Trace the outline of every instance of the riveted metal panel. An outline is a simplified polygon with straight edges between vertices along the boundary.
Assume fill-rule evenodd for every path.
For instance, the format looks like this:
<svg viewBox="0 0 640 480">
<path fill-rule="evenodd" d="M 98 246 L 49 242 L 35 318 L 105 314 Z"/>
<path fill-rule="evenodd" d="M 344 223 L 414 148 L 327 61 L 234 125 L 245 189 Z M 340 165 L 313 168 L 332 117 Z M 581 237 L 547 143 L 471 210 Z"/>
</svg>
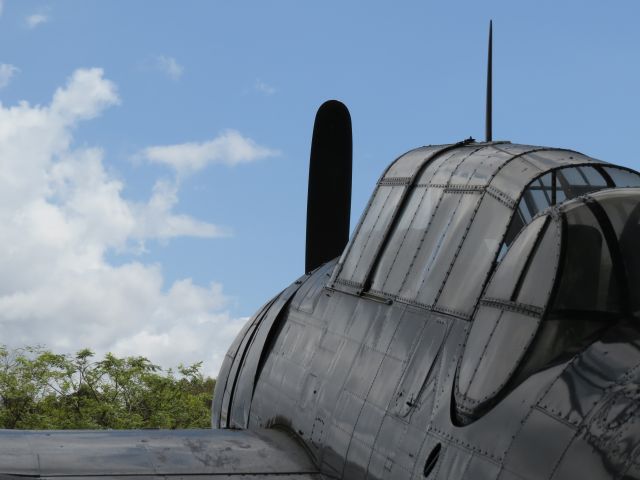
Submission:
<svg viewBox="0 0 640 480">
<path fill-rule="evenodd" d="M 387 409 L 390 403 L 394 393 L 394 388 L 406 365 L 406 362 L 391 356 L 386 355 L 383 360 L 367 397 L 368 401 L 385 409 Z"/>
<path fill-rule="evenodd" d="M 386 353 L 390 344 L 401 321 L 404 313 L 408 306 L 397 303 L 383 309 L 381 308 L 376 316 L 373 320 L 365 338 L 365 345 L 378 351 Z"/>
<path fill-rule="evenodd" d="M 328 262 L 318 268 L 317 272 L 313 272 L 313 280 L 304 282 L 304 283 L 296 293 L 291 302 L 291 307 L 297 310 L 310 313 L 314 310 L 316 303 L 320 297 L 319 293 L 327 284 L 332 271 L 336 264 L 336 259 Z"/>
<path fill-rule="evenodd" d="M 515 157 L 504 165 L 491 182 L 489 189 L 498 191 L 505 195 L 507 200 L 515 202 L 531 181 L 549 171 L 571 165 L 596 165 L 601 162 L 574 152 L 552 149 L 541 148 Z"/>
<path fill-rule="evenodd" d="M 434 175 L 445 165 L 449 164 L 454 158 L 458 158 L 459 153 L 458 149 L 453 149 L 442 152 L 438 155 L 433 157 L 426 168 L 419 172 L 415 179 L 414 184 L 422 186 L 431 185 Z"/>
<path fill-rule="evenodd" d="M 213 407 L 214 409 L 214 420 L 219 428 L 227 428 L 229 425 L 232 400 L 237 379 L 240 369 L 248 348 L 251 343 L 257 327 L 264 318 L 268 310 L 278 296 L 270 301 L 255 315 L 247 323 L 243 329 L 243 334 L 237 336 L 225 359 L 225 363 L 223 367 L 222 373 L 226 372 L 228 367 L 228 374 L 218 377 L 217 387 L 214 391 Z"/>
<path fill-rule="evenodd" d="M 457 391 L 461 394 L 465 395 L 468 391 L 477 371 L 481 357 L 491 339 L 493 332 L 501 318 L 503 311 L 497 308 L 482 306 L 479 309 L 474 318 L 474 324 L 475 330 L 472 338 L 470 335 L 465 347 L 464 352 L 460 366 L 457 383 Z"/>
<path fill-rule="evenodd" d="M 399 464 L 394 459 L 392 456 L 375 452 L 374 453 L 371 458 L 368 468 L 368 472 L 369 478 L 380 479 L 408 480 L 408 479 L 412 478 L 412 472 L 405 469 Z"/>
<path fill-rule="evenodd" d="M 451 183 L 451 179 L 456 169 L 460 167 L 460 165 L 482 147 L 474 145 L 470 145 L 455 149 L 445 162 L 440 163 L 434 170 L 432 175 L 430 175 L 426 172 L 418 179 L 418 184 L 422 184 L 426 183 L 426 177 L 431 176 L 428 183 L 431 185 L 447 185 Z"/>
<path fill-rule="evenodd" d="M 436 357 L 439 353 L 446 335 L 448 325 L 440 319 L 431 319 L 426 325 L 412 357 L 408 364 L 395 392 L 391 406 L 391 412 L 404 417 L 417 407 L 424 389 L 427 385 Z"/>
<path fill-rule="evenodd" d="M 640 409 L 638 404 L 640 399 L 640 377 L 636 374 L 635 377 L 607 395 L 605 401 L 598 405 L 587 426 L 581 431 L 581 435 L 601 456 L 604 462 L 611 466 L 613 471 L 625 471 L 630 463 L 640 455 Z"/>
<path fill-rule="evenodd" d="M 322 454 L 322 461 L 321 470 L 330 474 L 334 474 L 337 478 L 341 478 L 346 461 L 346 457 L 351 439 L 351 431 L 347 431 L 343 429 L 334 421 L 332 421 L 329 428 L 329 433 Z"/>
<path fill-rule="evenodd" d="M 521 193 L 531 180 L 545 172 L 537 166 L 529 163 L 521 156 L 513 159 L 505 164 L 492 180 L 490 184 L 490 188 L 495 189 L 505 194 L 507 198 L 514 202 L 519 198 Z"/>
<path fill-rule="evenodd" d="M 546 217 L 539 217 L 533 221 L 523 229 L 519 233 L 495 271 L 486 290 L 486 297 L 490 298 L 505 299 L 510 299 L 517 285 L 517 283 L 537 241 L 539 235 L 546 221 Z"/>
<path fill-rule="evenodd" d="M 468 180 L 467 184 L 471 186 L 476 185 L 487 186 L 491 180 L 502 167 L 506 163 L 513 157 L 513 153 L 506 152 L 501 148 L 505 146 L 504 144 L 494 145 L 475 152 L 474 156 L 479 160 L 471 164 L 465 166 L 465 168 L 473 168 L 473 173 Z"/>
<path fill-rule="evenodd" d="M 345 383 L 344 389 L 352 393 L 361 398 L 366 398 L 384 357 L 383 353 L 374 350 L 367 347 L 363 347 L 358 352 Z"/>
<path fill-rule="evenodd" d="M 500 202 L 488 195 L 484 195 L 470 227 L 465 237 L 461 248 L 455 258 L 453 266 L 437 302 L 437 309 L 455 312 L 461 316 L 470 316 L 477 302 L 499 248 L 510 217 L 510 210 Z"/>
<path fill-rule="evenodd" d="M 339 285 L 343 290 L 359 292 L 368 278 L 373 264 L 379 256 L 380 250 L 385 242 L 391 225 L 399 209 L 403 204 L 409 186 L 414 184 L 419 173 L 423 171 L 440 153 L 459 146 L 457 144 L 428 147 L 411 151 L 397 159 L 382 176 L 350 242 L 347 246 L 331 279 L 331 285 Z M 383 217 L 383 222 L 379 222 L 379 217 Z M 384 187 L 393 189 L 388 191 Z"/>
<path fill-rule="evenodd" d="M 557 220 L 550 220 L 547 225 L 547 228 L 537 246 L 530 264 L 524 275 L 517 297 L 517 302 L 542 308 L 546 308 L 549 299 L 553 288 L 560 261 L 561 248 L 561 222 Z"/>
<path fill-rule="evenodd" d="M 364 322 L 360 319 L 365 318 L 372 319 L 377 317 L 386 305 L 380 302 L 372 302 L 363 298 L 358 300 L 356 308 L 349 321 L 345 334 L 349 339 L 362 344 L 367 336 L 369 330 L 371 326 L 371 321 Z"/>
<path fill-rule="evenodd" d="M 577 432 L 575 428 L 556 419 L 539 410 L 535 409 L 528 416 L 514 440 L 505 459 L 505 470 L 524 474 L 526 478 L 539 479 L 546 479 L 551 477 L 563 453 L 570 444 Z"/>
<path fill-rule="evenodd" d="M 462 195 L 452 194 L 443 194 L 438 203 L 435 211 L 427 229 L 422 234 L 422 236 L 415 252 L 406 252 L 406 255 L 410 255 L 411 261 L 403 279 L 397 296 L 408 301 L 415 300 L 419 293 L 425 278 L 429 275 L 430 271 L 433 266 L 434 254 L 434 249 L 436 254 L 442 246 L 442 236 L 446 231 L 451 219 L 463 197 Z"/>
<path fill-rule="evenodd" d="M 401 220 L 397 225 L 389 242 L 374 273 L 371 290 L 394 296 L 399 294 L 402 284 L 423 240 L 425 233 L 429 227 L 444 189 L 431 187 L 421 187 L 415 189 L 412 193 Z"/>
<path fill-rule="evenodd" d="M 310 276 L 304 276 L 282 292 L 268 309 L 258 325 L 256 325 L 255 333 L 247 346 L 246 354 L 242 360 L 242 364 L 238 370 L 237 377 L 232 389 L 229 404 L 229 415 L 228 426 L 238 428 L 248 428 L 250 410 L 255 386 L 261 364 L 266 354 L 265 348 L 269 339 L 274 335 L 274 327 L 278 325 L 278 320 L 283 318 L 283 312 L 288 306 L 291 299 L 303 283 L 303 279 L 308 280 Z"/>
<path fill-rule="evenodd" d="M 606 163 L 575 151 L 555 148 L 556 149 L 549 149 L 539 150 L 528 153 L 523 156 L 524 159 L 544 171 L 556 168 L 560 166 L 578 165 L 585 164 L 599 164 Z"/>
<path fill-rule="evenodd" d="M 500 144 L 485 144 L 474 150 L 472 155 L 467 156 L 457 167 L 447 182 L 451 185 L 462 185 L 485 186 L 489 183 L 490 179 L 498 172 L 502 165 L 513 156 L 496 148 Z"/>
<path fill-rule="evenodd" d="M 341 276 L 340 279 L 344 278 L 353 284 L 364 285 L 378 254 L 391 225 L 399 210 L 401 205 L 401 201 L 405 192 L 408 187 L 392 187 L 380 186 L 380 190 L 389 189 L 389 193 L 375 223 L 369 232 L 367 242 L 359 254 L 353 274 L 350 278 Z M 348 262 L 345 265 L 345 276 L 347 271 Z"/>
<path fill-rule="evenodd" d="M 407 275 L 407 279 L 401 290 L 400 295 L 405 298 L 414 299 L 418 303 L 424 305 L 432 305 L 436 299 L 442 284 L 447 275 L 464 233 L 469 226 L 480 198 L 477 194 L 444 193 L 431 227 L 427 231 L 419 253 L 413 266 Z"/>
<path fill-rule="evenodd" d="M 376 438 L 375 450 L 381 453 L 389 455 L 394 461 L 394 464 L 397 465 L 403 463 L 395 457 L 399 456 L 399 447 L 402 443 L 409 429 L 408 423 L 393 415 L 388 414 L 384 417 Z"/>
<path fill-rule="evenodd" d="M 364 278 L 362 273 L 365 269 L 362 265 L 362 256 L 366 255 L 370 261 L 378 246 L 369 240 L 376 227 L 378 231 L 378 237 L 382 235 L 382 230 L 386 229 L 400 197 L 400 191 L 406 187 L 378 186 L 373 196 L 370 204 L 359 226 L 345 251 L 345 257 L 343 263 L 338 266 L 339 273 L 337 283 L 356 287 L 362 285 Z M 360 265 L 360 277 L 357 276 L 357 270 Z M 390 196 L 395 189 L 394 196 Z M 395 199 L 395 205 L 391 200 Z"/>
<path fill-rule="evenodd" d="M 420 170 L 427 159 L 444 148 L 449 147 L 449 145 L 434 145 L 419 148 L 410 151 L 401 156 L 395 161 L 391 165 L 383 175 L 382 180 L 401 179 L 406 179 L 413 178 Z"/>
<path fill-rule="evenodd" d="M 384 417 L 386 413 L 385 409 L 366 401 L 361 410 L 354 429 L 353 438 L 371 447 L 374 443 Z"/>
<path fill-rule="evenodd" d="M 506 142 L 504 143 L 500 143 L 497 145 L 493 147 L 501 151 L 507 152 L 513 156 L 520 155 L 529 151 L 536 150 L 544 147 L 526 144 L 522 144 Z"/>
<path fill-rule="evenodd" d="M 470 464 L 471 457 L 465 449 L 456 448 L 453 446 L 448 446 L 440 452 L 437 466 L 436 464 L 437 473 L 433 478 L 445 480 L 448 479 L 459 479 L 463 478 Z"/>
<path fill-rule="evenodd" d="M 407 427 L 400 439 L 400 441 L 395 444 L 396 451 L 394 456 L 394 460 L 397 465 L 410 472 L 414 470 L 420 450 L 421 445 L 424 440 L 425 434 L 424 426 L 408 423 Z"/>
<path fill-rule="evenodd" d="M 468 466 L 462 479 L 465 480 L 492 479 L 499 478 L 500 464 L 496 462 L 493 462 L 486 458 L 479 455 L 473 455 L 470 459 Z"/>
<path fill-rule="evenodd" d="M 467 363 L 476 365 L 471 375 L 467 390 L 462 390 L 464 384 L 459 382 L 460 395 L 458 399 L 460 408 L 473 412 L 495 397 L 505 386 L 511 378 L 536 334 L 540 322 L 539 318 L 508 311 L 504 311 L 496 321 L 491 321 L 494 317 L 487 317 L 488 322 L 479 322 L 477 317 L 470 330 L 468 344 L 477 342 L 476 338 L 488 338 L 479 358 L 474 355 L 475 349 L 465 353 L 462 361 L 463 365 Z"/>
<path fill-rule="evenodd" d="M 506 453 L 514 437 L 519 430 L 530 409 L 544 392 L 546 388 L 562 370 L 562 366 L 554 367 L 536 374 L 521 384 L 502 399 L 498 404 L 471 423 L 460 426 L 452 416 L 458 408 L 458 401 L 452 402 L 451 395 L 457 361 L 451 362 L 453 356 L 457 357 L 461 341 L 459 337 L 463 332 L 460 327 L 468 325 L 467 322 L 457 321 L 452 327 L 450 336 L 443 350 L 442 370 L 440 376 L 442 383 L 437 389 L 433 420 L 429 427 L 429 431 L 446 441 L 466 450 L 471 454 L 476 454 L 499 464 L 503 461 Z M 496 434 L 495 425 L 500 425 L 500 433 Z"/>
<path fill-rule="evenodd" d="M 352 437 L 348 448 L 345 467 L 343 471 L 342 478 L 345 478 L 357 480 L 364 480 L 366 477 L 366 471 L 372 449 L 370 445 L 362 442 L 356 438 Z"/>
<path fill-rule="evenodd" d="M 421 333 L 425 327 L 427 319 L 425 313 L 414 307 L 408 307 L 404 313 L 398 327 L 395 332 L 394 337 L 386 353 L 391 356 L 406 362 L 410 357 L 414 350 L 416 345 L 420 338 Z"/>
<path fill-rule="evenodd" d="M 538 403 L 538 407 L 545 410 L 549 414 L 577 427 L 581 427 L 594 408 L 604 401 L 607 394 L 621 388 L 624 384 L 634 380 L 640 370 L 640 332 L 632 326 L 632 322 L 626 322 L 616 326 L 572 360 Z M 623 337 L 626 341 L 620 342 Z"/>
<path fill-rule="evenodd" d="M 380 257 L 373 275 L 373 279 L 371 287 L 371 291 L 378 292 L 383 292 L 384 283 L 403 244 L 405 238 L 408 233 L 412 223 L 415 219 L 424 197 L 427 191 L 427 187 L 418 187 L 410 190 L 405 206 L 400 213 L 399 218 L 389 236 L 388 241 L 381 253 Z"/>
<path fill-rule="evenodd" d="M 617 474 L 620 469 L 619 465 L 611 465 L 605 455 L 599 454 L 590 443 L 581 437 L 575 437 L 568 447 L 559 463 L 554 466 L 552 473 L 548 478 L 555 480 L 571 480 L 578 479 L 601 480 L 608 480 L 614 478 L 623 478 L 630 480 L 637 477 L 621 477 Z"/>
</svg>

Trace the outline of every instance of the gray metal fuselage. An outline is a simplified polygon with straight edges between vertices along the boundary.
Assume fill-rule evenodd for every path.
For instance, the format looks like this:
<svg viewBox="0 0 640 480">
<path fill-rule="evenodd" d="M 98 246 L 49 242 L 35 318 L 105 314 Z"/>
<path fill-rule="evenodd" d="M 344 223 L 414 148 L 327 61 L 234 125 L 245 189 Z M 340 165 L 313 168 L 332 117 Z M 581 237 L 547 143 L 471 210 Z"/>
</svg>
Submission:
<svg viewBox="0 0 640 480">
<path fill-rule="evenodd" d="M 640 332 L 636 317 L 636 263 L 627 247 L 633 243 L 640 190 L 633 187 L 636 174 L 570 151 L 495 142 L 426 147 L 406 153 L 386 170 L 343 256 L 300 278 L 261 309 L 246 325 L 227 355 L 218 379 L 212 411 L 215 428 L 283 428 L 299 438 L 322 474 L 334 478 L 548 479 L 581 478 L 640 478 L 640 386 Z M 528 217 L 524 207 L 533 205 L 541 190 L 551 204 Z M 634 224 L 617 230 L 614 213 L 631 204 L 622 216 Z M 605 260 L 574 259 L 591 245 Z"/>
</svg>

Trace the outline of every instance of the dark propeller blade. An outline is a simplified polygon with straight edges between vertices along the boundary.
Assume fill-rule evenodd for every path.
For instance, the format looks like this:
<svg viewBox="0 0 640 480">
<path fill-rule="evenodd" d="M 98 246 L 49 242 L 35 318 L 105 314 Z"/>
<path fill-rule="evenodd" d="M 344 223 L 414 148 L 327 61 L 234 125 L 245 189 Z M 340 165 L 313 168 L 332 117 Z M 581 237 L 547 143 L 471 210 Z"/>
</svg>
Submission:
<svg viewBox="0 0 640 480">
<path fill-rule="evenodd" d="M 329 100 L 320 107 L 316 115 L 311 149 L 308 188 L 305 272 L 310 272 L 322 264 L 340 255 L 348 242 L 350 222 L 352 168 L 352 145 L 351 120 L 349 112 L 345 105 L 335 100 Z"/>
</svg>

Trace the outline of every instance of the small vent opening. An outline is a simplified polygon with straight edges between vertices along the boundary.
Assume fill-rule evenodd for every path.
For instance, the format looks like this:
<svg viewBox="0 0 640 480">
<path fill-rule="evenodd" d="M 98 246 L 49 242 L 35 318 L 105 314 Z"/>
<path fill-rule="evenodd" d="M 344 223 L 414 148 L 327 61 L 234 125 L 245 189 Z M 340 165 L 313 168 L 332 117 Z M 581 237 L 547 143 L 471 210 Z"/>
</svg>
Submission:
<svg viewBox="0 0 640 480">
<path fill-rule="evenodd" d="M 441 449 L 441 445 L 439 442 L 432 450 L 429 455 L 426 461 L 423 474 L 425 478 L 429 476 L 432 472 L 437 463 Z"/>
</svg>

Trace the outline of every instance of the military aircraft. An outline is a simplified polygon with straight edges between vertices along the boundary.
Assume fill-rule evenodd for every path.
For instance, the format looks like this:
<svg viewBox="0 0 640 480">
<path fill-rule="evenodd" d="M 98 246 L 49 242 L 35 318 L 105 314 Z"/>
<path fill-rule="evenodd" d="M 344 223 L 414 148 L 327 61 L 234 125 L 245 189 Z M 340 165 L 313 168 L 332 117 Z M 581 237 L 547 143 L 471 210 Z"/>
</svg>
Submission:
<svg viewBox="0 0 640 480">
<path fill-rule="evenodd" d="M 640 249 L 640 174 L 570 150 L 491 141 L 490 101 L 487 105 L 487 140 L 420 147 L 398 157 L 385 169 L 350 240 L 351 120 L 345 105 L 329 100 L 317 112 L 312 145 L 308 203 L 306 273 L 263 306 L 245 325 L 224 359 L 214 396 L 211 431 L 126 431 L 0 432 L 0 471 L 6 477 L 218 478 L 470 479 L 640 479 Z"/>
</svg>

